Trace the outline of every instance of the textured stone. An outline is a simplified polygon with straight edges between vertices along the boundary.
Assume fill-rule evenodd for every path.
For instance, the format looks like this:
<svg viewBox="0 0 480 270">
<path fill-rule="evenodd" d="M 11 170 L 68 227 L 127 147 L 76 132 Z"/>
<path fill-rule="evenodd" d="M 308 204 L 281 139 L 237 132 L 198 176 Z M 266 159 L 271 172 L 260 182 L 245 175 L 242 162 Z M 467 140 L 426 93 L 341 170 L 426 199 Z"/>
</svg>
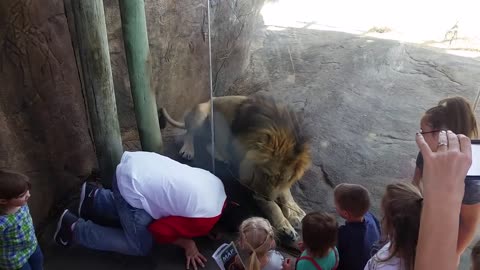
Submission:
<svg viewBox="0 0 480 270">
<path fill-rule="evenodd" d="M 158 107 L 165 107 L 174 118 L 182 119 L 184 112 L 196 104 L 208 100 L 210 96 L 209 75 L 209 67 L 207 1 L 203 0 L 186 1 L 164 0 L 145 0 L 146 12 L 152 67 L 151 85 L 157 96 Z M 211 1 L 211 24 L 213 84 L 216 94 L 223 94 L 248 65 L 250 52 L 250 44 L 260 17 L 259 14 L 263 1 L 245 0 L 232 2 L 226 1 Z M 117 1 L 107 0 L 104 2 L 115 87 L 116 91 L 120 123 L 123 130 L 135 127 L 135 121 L 129 83 L 122 37 L 120 14 Z"/>
<path fill-rule="evenodd" d="M 93 165 L 94 155 L 86 117 L 83 98 L 71 41 L 62 1 L 29 1 L 7 0 L 0 2 L 0 80 L 2 89 L 0 93 L 0 167 L 7 168 L 24 173 L 30 177 L 33 183 L 32 196 L 30 206 L 34 221 L 37 225 L 44 221 L 51 207 L 79 182 L 79 178 L 88 174 Z"/>
</svg>

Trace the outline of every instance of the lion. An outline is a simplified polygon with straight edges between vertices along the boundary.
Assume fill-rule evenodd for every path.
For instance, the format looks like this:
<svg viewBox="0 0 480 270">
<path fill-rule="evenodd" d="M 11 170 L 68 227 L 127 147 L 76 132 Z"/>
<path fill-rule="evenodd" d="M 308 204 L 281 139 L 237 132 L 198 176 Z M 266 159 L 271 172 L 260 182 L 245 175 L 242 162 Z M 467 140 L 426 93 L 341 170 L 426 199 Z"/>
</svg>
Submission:
<svg viewBox="0 0 480 270">
<path fill-rule="evenodd" d="M 227 163 L 236 171 L 241 183 L 252 191 L 254 199 L 261 210 L 281 235 L 294 242 L 298 239 L 298 234 L 294 228 L 300 224 L 306 214 L 295 201 L 291 194 L 290 189 L 293 184 L 300 180 L 311 164 L 311 158 L 309 142 L 302 120 L 296 113 L 287 106 L 277 103 L 273 98 L 262 95 L 252 96 L 226 96 L 213 98 L 213 109 L 215 148 L 214 158 Z M 184 116 L 184 123 L 173 120 L 164 108 L 159 109 L 159 119 L 167 122 L 176 127 L 186 129 L 183 145 L 179 152 L 185 159 L 193 159 L 195 154 L 194 143 L 194 137 L 206 133 L 201 131 L 210 128 L 211 108 L 211 100 L 198 104 Z M 213 155 L 211 144 L 206 148 Z"/>
</svg>

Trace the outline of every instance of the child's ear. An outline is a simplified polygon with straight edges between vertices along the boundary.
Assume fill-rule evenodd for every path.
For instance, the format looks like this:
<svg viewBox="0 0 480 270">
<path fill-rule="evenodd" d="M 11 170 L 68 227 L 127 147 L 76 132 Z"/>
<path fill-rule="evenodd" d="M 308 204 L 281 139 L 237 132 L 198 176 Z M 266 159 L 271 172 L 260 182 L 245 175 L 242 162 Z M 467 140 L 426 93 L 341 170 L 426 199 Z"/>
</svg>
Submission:
<svg viewBox="0 0 480 270">
<path fill-rule="evenodd" d="M 237 243 L 237 244 L 240 249 L 244 249 L 244 245 L 242 240 L 238 240 Z"/>
<path fill-rule="evenodd" d="M 275 239 L 271 239 L 270 248 L 271 249 L 276 249 L 276 243 Z"/>
</svg>

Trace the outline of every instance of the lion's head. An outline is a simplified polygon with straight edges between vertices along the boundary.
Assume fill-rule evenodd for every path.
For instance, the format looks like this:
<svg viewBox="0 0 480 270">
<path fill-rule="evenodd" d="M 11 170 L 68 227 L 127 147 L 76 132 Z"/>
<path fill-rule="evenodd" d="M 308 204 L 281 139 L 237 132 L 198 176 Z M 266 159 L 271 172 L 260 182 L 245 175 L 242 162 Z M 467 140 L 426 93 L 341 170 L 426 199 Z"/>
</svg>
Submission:
<svg viewBox="0 0 480 270">
<path fill-rule="evenodd" d="M 249 98 L 239 107 L 235 118 L 232 124 L 232 131 L 238 139 L 236 153 L 240 152 L 241 160 L 247 161 L 247 172 L 242 173 L 252 174 L 252 178 L 263 178 L 262 181 L 269 181 L 274 187 L 282 189 L 288 188 L 301 178 L 312 162 L 309 148 L 309 137 L 303 124 L 303 119 L 289 107 L 285 105 L 277 103 L 273 98 L 258 95 Z"/>
</svg>

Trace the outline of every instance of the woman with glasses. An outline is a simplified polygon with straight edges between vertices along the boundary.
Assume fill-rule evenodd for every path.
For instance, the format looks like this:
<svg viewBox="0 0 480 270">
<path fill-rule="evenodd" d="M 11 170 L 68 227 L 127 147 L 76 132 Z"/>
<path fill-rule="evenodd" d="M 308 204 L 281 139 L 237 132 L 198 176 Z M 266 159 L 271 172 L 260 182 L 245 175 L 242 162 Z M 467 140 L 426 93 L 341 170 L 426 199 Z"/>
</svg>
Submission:
<svg viewBox="0 0 480 270">
<path fill-rule="evenodd" d="M 420 133 L 434 153 L 441 145 L 438 140 L 440 131 L 445 130 L 450 130 L 457 134 L 463 134 L 470 138 L 474 138 L 478 136 L 478 128 L 474 113 L 468 101 L 461 97 L 452 97 L 441 100 L 438 105 L 427 110 L 422 118 L 420 122 L 421 129 Z M 465 179 L 465 191 L 460 213 L 460 224 L 457 245 L 457 255 L 460 256 L 468 246 L 475 236 L 475 232 L 480 219 L 480 179 Z M 420 151 L 417 157 L 413 183 L 422 189 L 423 157 Z"/>
</svg>

